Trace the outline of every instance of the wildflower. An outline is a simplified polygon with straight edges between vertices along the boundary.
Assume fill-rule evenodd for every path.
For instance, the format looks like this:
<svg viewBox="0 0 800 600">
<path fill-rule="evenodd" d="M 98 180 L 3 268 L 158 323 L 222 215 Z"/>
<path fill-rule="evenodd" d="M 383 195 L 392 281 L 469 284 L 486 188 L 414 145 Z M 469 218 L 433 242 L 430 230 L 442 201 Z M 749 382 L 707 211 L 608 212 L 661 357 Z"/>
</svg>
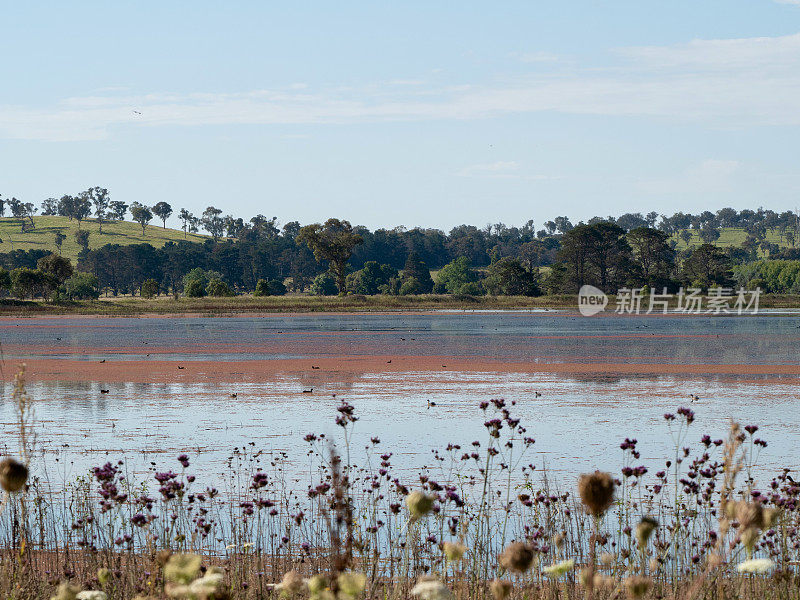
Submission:
<svg viewBox="0 0 800 600">
<path fill-rule="evenodd" d="M 514 573 L 523 573 L 529 570 L 533 563 L 534 557 L 533 549 L 529 546 L 521 542 L 515 542 L 508 546 L 499 557 L 499 562 L 501 566 Z"/>
<path fill-rule="evenodd" d="M 593 516 L 600 517 L 606 512 L 613 502 L 614 496 L 614 482 L 612 476 L 608 473 L 596 471 L 592 474 L 584 474 L 580 476 L 578 483 L 578 488 L 581 499 L 584 505 Z"/>
<path fill-rule="evenodd" d="M 11 493 L 19 491 L 25 484 L 28 478 L 28 469 L 26 466 L 12 458 L 5 458 L 0 464 L 0 487 L 7 492 Z"/>
<path fill-rule="evenodd" d="M 624 583 L 628 597 L 633 600 L 641 598 L 646 594 L 652 583 L 649 577 L 635 576 L 630 577 L 626 578 Z"/>
<path fill-rule="evenodd" d="M 415 490 L 406 497 L 406 504 L 409 510 L 412 520 L 416 520 L 421 517 L 426 515 L 433 509 L 434 497 L 427 495 L 420 491 Z"/>
<path fill-rule="evenodd" d="M 418 596 L 424 600 L 452 600 L 452 594 L 447 586 L 440 581 L 436 580 L 425 580 L 417 583 L 411 591 L 413 595 Z"/>
<path fill-rule="evenodd" d="M 360 595 L 364 591 L 366 580 L 366 576 L 362 573 L 342 573 L 337 577 L 337 582 L 340 593 L 351 598 L 354 598 Z"/>
<path fill-rule="evenodd" d="M 85 591 L 80 591 L 76 596 L 76 600 L 107 600 L 107 596 L 105 592 L 101 591 L 93 590 L 89 590 Z"/>
<path fill-rule="evenodd" d="M 741 573 L 747 573 L 762 574 L 767 572 L 775 566 L 771 560 L 764 558 L 759 559 L 752 559 L 744 561 L 737 566 L 737 571 Z"/>
<path fill-rule="evenodd" d="M 640 548 L 644 548 L 647 544 L 653 532 L 658 526 L 658 521 L 650 516 L 644 516 L 636 527 L 636 538 Z"/>
<path fill-rule="evenodd" d="M 445 555 L 449 561 L 453 562 L 461 560 L 466 551 L 466 548 L 463 544 L 459 543 L 444 542 L 443 546 L 443 550 Z"/>
<path fill-rule="evenodd" d="M 569 571 L 573 568 L 575 563 L 574 559 L 568 559 L 552 565 L 543 568 L 542 570 L 547 576 L 555 578 L 559 577 Z"/>
<path fill-rule="evenodd" d="M 510 582 L 496 579 L 491 582 L 490 586 L 490 590 L 495 600 L 506 600 L 510 594 L 512 589 L 512 585 Z"/>
<path fill-rule="evenodd" d="M 76 600 L 78 592 L 81 591 L 77 587 L 67 582 L 64 582 L 59 585 L 54 596 L 51 597 L 51 600 Z"/>
<path fill-rule="evenodd" d="M 190 554 L 176 554 L 169 557 L 163 569 L 164 577 L 167 581 L 180 584 L 187 584 L 194 580 L 198 575 L 201 563 L 201 556 Z"/>
</svg>

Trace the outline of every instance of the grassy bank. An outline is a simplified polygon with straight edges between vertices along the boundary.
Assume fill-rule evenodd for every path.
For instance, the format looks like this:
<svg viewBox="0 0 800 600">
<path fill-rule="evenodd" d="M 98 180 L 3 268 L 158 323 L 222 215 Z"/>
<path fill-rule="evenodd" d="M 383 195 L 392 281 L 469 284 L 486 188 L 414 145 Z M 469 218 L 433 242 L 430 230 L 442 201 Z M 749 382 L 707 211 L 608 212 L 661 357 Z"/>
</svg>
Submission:
<svg viewBox="0 0 800 600">
<path fill-rule="evenodd" d="M 418 311 L 437 310 L 508 310 L 555 309 L 576 310 L 578 305 L 575 295 L 556 295 L 533 298 L 518 296 L 480 297 L 441 295 L 399 296 L 370 296 L 322 297 L 302 295 L 259 297 L 242 295 L 237 297 L 201 298 L 169 297 L 165 296 L 149 299 L 138 297 L 103 298 L 96 301 L 53 303 L 41 301 L 0 300 L 0 315 L 24 316 L 58 314 L 123 316 L 127 315 L 174 314 L 222 315 L 264 312 L 278 313 Z M 800 308 L 800 296 L 771 294 L 761 296 L 759 308 Z M 605 312 L 613 312 L 617 301 L 612 295 Z M 647 303 L 643 302 L 642 314 L 646 311 Z"/>
</svg>

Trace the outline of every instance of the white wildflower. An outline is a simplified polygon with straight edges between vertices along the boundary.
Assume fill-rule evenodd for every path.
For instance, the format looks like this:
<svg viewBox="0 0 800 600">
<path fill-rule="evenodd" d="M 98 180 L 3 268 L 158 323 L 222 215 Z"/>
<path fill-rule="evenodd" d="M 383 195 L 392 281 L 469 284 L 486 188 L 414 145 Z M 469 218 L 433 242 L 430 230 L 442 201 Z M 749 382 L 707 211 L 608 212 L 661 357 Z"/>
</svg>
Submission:
<svg viewBox="0 0 800 600">
<path fill-rule="evenodd" d="M 94 590 L 80 591 L 76 596 L 77 600 L 107 600 L 107 596 L 105 592 L 101 591 Z"/>
<path fill-rule="evenodd" d="M 741 573 L 749 573 L 762 574 L 767 572 L 776 565 L 770 560 L 765 558 L 760 559 L 752 559 L 744 561 L 738 564 L 736 570 Z"/>
<path fill-rule="evenodd" d="M 449 588 L 440 581 L 436 580 L 427 580 L 417 583 L 413 589 L 412 587 L 411 594 L 422 597 L 422 600 L 452 600 L 453 596 Z"/>
<path fill-rule="evenodd" d="M 555 564 L 547 566 L 542 569 L 545 574 L 550 577 L 556 578 L 568 572 L 574 567 L 575 563 L 574 559 L 568 559 Z"/>
</svg>

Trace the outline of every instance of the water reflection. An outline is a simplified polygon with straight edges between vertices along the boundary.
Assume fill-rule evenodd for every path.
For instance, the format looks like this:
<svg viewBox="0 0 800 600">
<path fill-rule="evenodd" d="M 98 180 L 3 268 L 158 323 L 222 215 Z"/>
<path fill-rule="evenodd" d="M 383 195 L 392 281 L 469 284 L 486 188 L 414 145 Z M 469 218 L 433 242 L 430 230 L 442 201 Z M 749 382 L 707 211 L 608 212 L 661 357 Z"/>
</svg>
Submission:
<svg viewBox="0 0 800 600">
<path fill-rule="evenodd" d="M 723 438 L 730 418 L 761 425 L 759 434 L 770 443 L 760 459 L 770 469 L 800 466 L 798 375 L 756 373 L 749 365 L 797 365 L 800 361 L 800 320 L 797 315 L 744 318 L 628 317 L 581 318 L 568 315 L 482 313 L 463 315 L 314 315 L 216 319 L 27 319 L 21 324 L 0 320 L 0 338 L 7 353 L 4 374 L 10 379 L 12 360 L 48 358 L 48 380 L 32 381 L 28 387 L 36 402 L 40 444 L 58 464 L 60 476 L 78 474 L 110 458 L 127 457 L 134 471 L 144 472 L 152 461 L 170 468 L 176 454 L 187 451 L 212 480 L 219 477 L 232 448 L 254 442 L 257 449 L 288 451 L 296 470 L 303 470 L 304 434 L 314 432 L 339 435 L 333 420 L 337 404 L 343 397 L 355 405 L 359 419 L 352 447 L 355 455 L 375 435 L 393 452 L 400 467 L 413 470 L 431 462 L 431 449 L 485 438 L 484 417 L 476 405 L 483 399 L 504 397 L 537 440 L 531 462 L 569 477 L 591 468 L 619 468 L 618 443 L 625 437 L 638 437 L 644 461 L 655 465 L 673 452 L 663 414 L 689 402 L 690 393 L 701 397 L 690 439 L 697 441 L 704 433 Z M 100 368 L 82 381 L 70 381 L 57 365 L 64 358 L 92 361 L 231 361 L 226 383 L 204 380 L 188 369 L 163 382 L 104 381 Z M 473 361 L 479 366 L 470 370 L 420 370 L 409 366 L 395 371 L 311 368 L 315 359 L 334 358 L 346 364 L 350 356 L 379 356 L 381 365 L 400 355 L 407 357 L 443 357 Z M 484 360 L 522 364 L 570 364 L 587 370 L 569 373 L 519 373 L 480 368 Z M 246 362 L 276 360 L 308 357 L 308 368 L 244 375 Z M 657 373 L 660 365 L 735 365 L 729 374 Z M 7 436 L 14 433 L 10 383 L 5 382 L 0 403 L 0 421 Z M 605 364 L 654 365 L 650 372 L 623 373 L 610 370 Z"/>
</svg>

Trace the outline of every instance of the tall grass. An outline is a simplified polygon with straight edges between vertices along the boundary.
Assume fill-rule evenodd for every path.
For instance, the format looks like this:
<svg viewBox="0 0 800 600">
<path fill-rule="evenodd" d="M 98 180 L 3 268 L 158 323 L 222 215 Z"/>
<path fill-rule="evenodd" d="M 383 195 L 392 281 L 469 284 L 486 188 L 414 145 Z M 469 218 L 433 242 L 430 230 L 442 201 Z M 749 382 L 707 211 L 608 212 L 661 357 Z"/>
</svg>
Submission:
<svg viewBox="0 0 800 600">
<path fill-rule="evenodd" d="M 485 436 L 431 450 L 435 465 L 412 476 L 394 466 L 394 455 L 404 448 L 386 448 L 374 437 L 363 452 L 354 452 L 350 442 L 359 417 L 345 400 L 334 415 L 340 436 L 308 433 L 303 484 L 296 484 L 287 454 L 246 447 L 230 454 L 225 482 L 219 489 L 206 485 L 186 454 L 170 464 L 154 467 L 149 478 L 132 477 L 124 461 L 109 462 L 70 482 L 55 482 L 42 476 L 31 478 L 24 490 L 8 494 L 0 520 L 0 592 L 4 598 L 72 597 L 78 589 L 101 591 L 111 598 L 143 596 L 260 598 L 293 595 L 316 598 L 405 598 L 415 594 L 429 600 L 519 597 L 547 599 L 641 597 L 721 598 L 746 597 L 792 598 L 800 596 L 795 573 L 800 556 L 798 525 L 800 488 L 787 468 L 760 487 L 754 475 L 759 450 L 767 444 L 757 437 L 757 426 L 732 424 L 726 439 L 714 439 L 695 430 L 694 413 L 685 407 L 664 416 L 665 429 L 672 435 L 674 451 L 657 471 L 643 466 L 635 439 L 608 440 L 608 448 L 621 452 L 618 473 L 585 475 L 578 490 L 574 481 L 557 481 L 531 464 L 532 432 L 514 416 L 514 404 L 496 398 L 475 408 L 485 427 Z M 30 404 L 20 376 L 15 397 L 20 409 L 19 455 L 24 459 L 37 456 Z M 356 465 L 351 455 L 364 456 Z"/>
</svg>

